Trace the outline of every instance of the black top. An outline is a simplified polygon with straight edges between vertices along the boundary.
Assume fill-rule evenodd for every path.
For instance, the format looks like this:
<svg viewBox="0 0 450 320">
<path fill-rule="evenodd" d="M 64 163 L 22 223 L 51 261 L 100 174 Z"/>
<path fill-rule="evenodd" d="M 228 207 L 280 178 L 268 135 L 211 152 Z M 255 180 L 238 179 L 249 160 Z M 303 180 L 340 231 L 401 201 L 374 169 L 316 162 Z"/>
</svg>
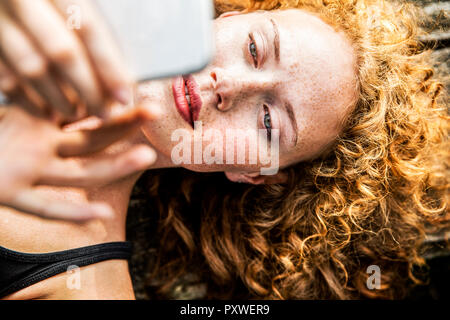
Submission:
<svg viewBox="0 0 450 320">
<path fill-rule="evenodd" d="M 132 246 L 131 242 L 111 242 L 74 249 L 50 253 L 38 254 L 22 253 L 7 249 L 0 246 L 0 298 L 8 295 L 58 274 L 68 271 L 69 266 L 74 266 L 81 267 L 107 260 L 120 259 L 128 260 L 131 256 Z"/>
</svg>

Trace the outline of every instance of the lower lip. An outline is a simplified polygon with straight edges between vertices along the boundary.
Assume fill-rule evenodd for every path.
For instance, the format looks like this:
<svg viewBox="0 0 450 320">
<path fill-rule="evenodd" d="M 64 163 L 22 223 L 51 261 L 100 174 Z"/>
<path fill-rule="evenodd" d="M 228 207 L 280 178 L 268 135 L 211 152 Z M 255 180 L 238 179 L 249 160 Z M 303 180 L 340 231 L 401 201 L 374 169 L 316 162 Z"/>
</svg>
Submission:
<svg viewBox="0 0 450 320">
<path fill-rule="evenodd" d="M 172 83 L 172 88 L 176 107 L 179 113 L 186 122 L 192 127 L 194 127 L 194 122 L 198 120 L 199 115 L 202 103 L 199 93 L 199 89 L 192 76 L 188 75 L 189 76 L 180 76 L 174 79 Z M 190 96 L 191 104 L 190 108 L 186 98 L 185 91 L 185 83 L 187 87 Z"/>
</svg>

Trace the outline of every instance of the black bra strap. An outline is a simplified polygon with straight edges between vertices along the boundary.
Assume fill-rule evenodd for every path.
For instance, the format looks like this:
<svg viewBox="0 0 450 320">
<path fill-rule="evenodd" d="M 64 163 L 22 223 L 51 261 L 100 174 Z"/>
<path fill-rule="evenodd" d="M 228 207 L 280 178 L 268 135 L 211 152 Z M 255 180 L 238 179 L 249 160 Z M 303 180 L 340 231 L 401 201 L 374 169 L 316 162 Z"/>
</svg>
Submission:
<svg viewBox="0 0 450 320">
<path fill-rule="evenodd" d="M 132 244 L 129 242 L 110 242 L 79 248 L 51 253 L 35 254 L 17 252 L 0 246 L 0 297 L 5 296 L 53 276 L 67 271 L 70 266 L 74 266 L 81 267 L 97 263 L 105 260 L 122 259 L 128 260 L 131 256 L 132 250 Z"/>
</svg>

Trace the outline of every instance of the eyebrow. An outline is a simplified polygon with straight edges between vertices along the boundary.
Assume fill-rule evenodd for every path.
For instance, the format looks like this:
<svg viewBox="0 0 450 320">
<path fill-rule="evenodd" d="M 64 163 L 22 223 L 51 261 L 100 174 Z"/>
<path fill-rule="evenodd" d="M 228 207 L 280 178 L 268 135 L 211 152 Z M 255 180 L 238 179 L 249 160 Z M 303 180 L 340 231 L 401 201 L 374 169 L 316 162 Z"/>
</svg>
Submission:
<svg viewBox="0 0 450 320">
<path fill-rule="evenodd" d="M 292 105 L 288 102 L 285 102 L 284 107 L 287 113 L 294 131 L 295 138 L 294 139 L 294 148 L 297 144 L 298 140 L 298 128 L 296 119 L 294 114 Z"/>
<path fill-rule="evenodd" d="M 270 19 L 270 21 L 273 27 L 274 37 L 274 41 L 273 39 L 274 46 L 275 58 L 278 63 L 280 62 L 280 43 L 279 30 L 277 25 L 273 19 Z"/>
</svg>

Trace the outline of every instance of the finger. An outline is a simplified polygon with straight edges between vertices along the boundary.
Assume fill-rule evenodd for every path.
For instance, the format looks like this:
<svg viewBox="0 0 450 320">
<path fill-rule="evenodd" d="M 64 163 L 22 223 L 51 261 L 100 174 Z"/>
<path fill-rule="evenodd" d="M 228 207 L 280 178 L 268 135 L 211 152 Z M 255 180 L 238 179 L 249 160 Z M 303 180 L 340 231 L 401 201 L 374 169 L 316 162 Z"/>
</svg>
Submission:
<svg viewBox="0 0 450 320">
<path fill-rule="evenodd" d="M 3 59 L 0 59 L 0 89 L 9 99 L 11 101 L 19 105 L 28 111 L 33 113 L 33 108 L 38 109 L 37 105 L 28 99 L 27 95 L 24 89 L 20 83 L 18 78 L 13 72 L 6 64 Z M 8 26 L 15 27 L 7 24 L 7 18 L 0 9 L 0 28 L 1 32 L 0 43 L 0 53 L 4 52 L 3 48 L 9 48 L 6 37 L 11 35 Z"/>
<path fill-rule="evenodd" d="M 44 106 L 45 102 L 43 101 L 37 102 L 38 98 L 38 94 L 24 82 L 20 83 L 20 81 L 17 77 L 6 65 L 0 57 L 0 92 L 4 93 L 9 100 L 19 105 L 35 116 L 43 116 L 46 114 Z M 62 91 L 66 93 L 62 102 L 57 105 L 61 106 L 69 101 L 68 106 L 76 105 L 77 100 L 78 100 L 73 90 L 66 85 Z M 59 92 L 55 93 L 59 95 Z"/>
<path fill-rule="evenodd" d="M 132 80 L 123 61 L 124 61 L 108 28 L 101 16 L 91 2 L 84 0 L 53 0 L 53 2 L 62 14 L 65 15 L 73 8 L 75 3 L 82 18 L 80 27 L 77 31 L 86 47 L 91 59 L 95 65 L 96 71 L 103 85 L 107 90 L 108 94 L 123 104 L 128 105 L 132 100 Z"/>
<path fill-rule="evenodd" d="M 0 91 L 4 93 L 7 97 L 8 96 L 17 89 L 19 83 L 17 78 L 10 69 L 6 66 L 2 60 L 1 58 L 0 60 Z"/>
<path fill-rule="evenodd" d="M 24 89 L 24 86 L 20 84 L 18 79 L 13 73 L 5 64 L 0 58 L 0 92 L 4 93 L 9 100 L 14 103 L 20 106 L 28 112 L 36 116 L 44 116 L 45 114 L 44 109 L 36 103 L 30 98 L 31 88 Z"/>
<path fill-rule="evenodd" d="M 30 114 L 37 117 L 44 117 L 46 116 L 46 112 L 41 109 L 31 101 L 23 94 L 19 94 L 17 95 L 12 97 L 11 99 L 12 103 L 20 107 Z"/>
<path fill-rule="evenodd" d="M 14 71 L 18 73 L 18 77 L 29 83 L 45 100 L 49 104 L 66 116 L 72 116 L 75 110 L 70 104 L 67 99 L 62 93 L 55 81 L 48 75 L 48 65 L 45 59 L 34 46 L 30 40 L 17 24 L 4 14 L 0 12 L 0 27 L 3 31 L 0 46 L 2 55 L 8 64 Z"/>
<path fill-rule="evenodd" d="M 59 73 L 63 76 L 66 81 L 70 83 L 86 103 L 90 113 L 96 115 L 101 114 L 101 109 L 103 101 L 103 93 L 94 71 L 91 66 L 88 55 L 84 50 L 81 42 L 74 32 L 68 29 L 63 17 L 59 13 L 48 1 L 24 0 L 14 0 L 12 7 L 13 11 L 18 17 L 27 31 L 37 43 L 44 56 L 55 65 Z M 52 41 L 48 41 L 49 34 Z M 38 16 L 35 12 L 39 12 Z"/>
<path fill-rule="evenodd" d="M 77 115 L 76 111 L 76 106 L 69 101 L 68 97 L 65 96 L 61 88 L 54 79 L 49 74 L 45 74 L 37 79 L 31 79 L 30 82 L 33 88 L 42 95 L 46 102 L 46 105 L 54 107 L 54 111 L 60 112 L 66 119 L 71 120 L 75 120 Z"/>
<path fill-rule="evenodd" d="M 83 162 L 72 159 L 66 160 L 56 160 L 44 169 L 43 175 L 37 184 L 59 186 L 84 187 L 89 187 L 105 185 L 117 180 L 146 169 L 156 161 L 156 154 L 152 148 L 142 145 L 133 148 L 121 154 L 107 157 L 102 159 L 93 159 Z"/>
<path fill-rule="evenodd" d="M 98 129 L 85 131 L 69 132 L 64 134 L 57 150 L 59 156 L 64 157 L 70 157 L 81 156 L 102 150 L 113 143 L 124 138 L 136 130 L 147 120 L 152 119 L 153 115 L 148 112 L 144 109 L 134 109 L 129 112 L 114 119 L 104 125 Z"/>
<path fill-rule="evenodd" d="M 48 110 L 45 109 L 42 102 L 40 98 L 33 89 L 26 85 L 19 85 L 14 92 L 9 93 L 9 98 L 12 103 L 20 107 L 26 111 L 30 114 L 37 117 L 43 117 L 48 118 Z"/>
<path fill-rule="evenodd" d="M 76 203 L 52 199 L 47 199 L 40 194 L 37 190 L 27 189 L 17 194 L 11 202 L 6 204 L 8 206 L 14 209 L 35 215 L 47 219 L 58 219 L 82 222 L 90 219 L 99 218 L 107 219 L 112 218 L 114 214 L 111 207 L 102 203 L 92 203 L 88 204 Z"/>
</svg>

